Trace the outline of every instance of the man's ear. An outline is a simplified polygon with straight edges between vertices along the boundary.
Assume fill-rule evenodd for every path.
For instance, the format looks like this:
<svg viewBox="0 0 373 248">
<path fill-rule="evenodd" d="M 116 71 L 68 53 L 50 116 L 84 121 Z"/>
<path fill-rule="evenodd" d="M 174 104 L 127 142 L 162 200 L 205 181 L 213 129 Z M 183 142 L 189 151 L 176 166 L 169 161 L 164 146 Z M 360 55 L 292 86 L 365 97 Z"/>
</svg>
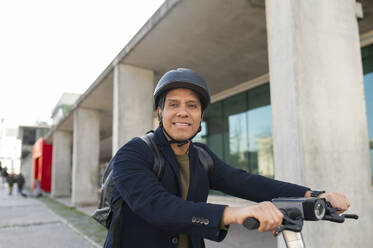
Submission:
<svg viewBox="0 0 373 248">
<path fill-rule="evenodd" d="M 160 107 L 158 105 L 157 109 L 157 113 L 158 121 L 161 121 L 162 119 L 162 111 Z"/>
</svg>

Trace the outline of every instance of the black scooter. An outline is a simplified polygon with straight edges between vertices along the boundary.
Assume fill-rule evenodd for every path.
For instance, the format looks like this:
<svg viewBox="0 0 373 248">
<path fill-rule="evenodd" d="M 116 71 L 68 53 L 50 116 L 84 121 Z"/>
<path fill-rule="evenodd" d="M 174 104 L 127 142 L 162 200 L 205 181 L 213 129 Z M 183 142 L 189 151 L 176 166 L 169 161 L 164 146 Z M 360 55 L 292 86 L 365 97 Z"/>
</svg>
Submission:
<svg viewBox="0 0 373 248">
<path fill-rule="evenodd" d="M 277 198 L 272 200 L 273 204 L 280 209 L 284 216 L 282 224 L 273 235 L 276 236 L 281 233 L 283 234 L 284 240 L 288 248 L 305 248 L 305 246 L 301 232 L 304 221 L 314 221 L 325 220 L 343 224 L 346 218 L 358 219 L 358 215 L 354 214 L 344 214 L 340 215 L 336 212 L 341 209 L 331 207 L 331 204 L 322 198 Z M 244 221 L 243 226 L 250 230 L 258 229 L 260 223 L 255 218 L 249 217 Z"/>
</svg>

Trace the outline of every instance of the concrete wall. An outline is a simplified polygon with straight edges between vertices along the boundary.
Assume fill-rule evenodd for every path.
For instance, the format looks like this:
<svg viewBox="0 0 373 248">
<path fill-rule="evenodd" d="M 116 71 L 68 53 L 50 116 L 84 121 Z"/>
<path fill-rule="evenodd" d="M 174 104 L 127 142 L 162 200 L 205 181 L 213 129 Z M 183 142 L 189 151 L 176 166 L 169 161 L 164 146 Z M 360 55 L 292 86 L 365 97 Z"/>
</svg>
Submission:
<svg viewBox="0 0 373 248">
<path fill-rule="evenodd" d="M 77 108 L 74 113 L 73 153 L 73 161 L 72 184 L 72 203 L 74 206 L 96 204 L 98 197 L 98 191 L 99 153 L 100 149 L 99 148 L 100 143 L 99 136 L 99 131 L 100 115 L 99 111 L 89 109 Z"/>
<path fill-rule="evenodd" d="M 328 223 L 306 223 L 304 232 L 307 247 L 370 247 L 373 241 L 371 233 L 373 229 L 373 199 L 368 144 L 368 139 L 358 27 L 355 15 L 355 1 L 350 0 L 308 1 L 288 0 L 282 1 L 266 0 L 271 96 L 273 119 L 273 131 L 276 178 L 306 185 L 314 189 L 318 188 L 346 193 L 351 202 L 351 211 L 359 214 L 361 218 L 358 222 L 349 220 L 343 225 Z"/>
<path fill-rule="evenodd" d="M 26 157 L 22 159 L 21 164 L 21 173 L 24 175 L 25 179 L 25 188 L 31 188 L 32 176 L 32 162 L 33 164 L 32 157 L 32 153 L 29 153 Z"/>
<path fill-rule="evenodd" d="M 142 136 L 148 131 L 152 129 L 153 123 L 153 100 L 154 80 L 154 76 L 152 71 L 128 65 L 119 64 L 115 67 L 114 74 L 113 111 L 113 146 L 112 153 L 115 154 L 118 149 L 126 142 L 136 136 Z"/>
<path fill-rule="evenodd" d="M 72 133 L 68 132 L 60 131 L 56 131 L 53 136 L 53 148 L 52 171 L 52 186 L 51 195 L 54 197 L 71 196 L 71 179 L 72 157 L 72 153 L 71 149 L 72 145 Z"/>
</svg>

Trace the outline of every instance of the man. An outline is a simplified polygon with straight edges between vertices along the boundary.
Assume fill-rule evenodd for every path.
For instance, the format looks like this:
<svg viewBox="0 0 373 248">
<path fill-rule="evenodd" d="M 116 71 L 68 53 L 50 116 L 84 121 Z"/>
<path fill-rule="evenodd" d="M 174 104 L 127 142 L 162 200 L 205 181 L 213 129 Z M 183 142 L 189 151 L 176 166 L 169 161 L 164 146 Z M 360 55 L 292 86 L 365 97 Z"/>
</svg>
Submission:
<svg viewBox="0 0 373 248">
<path fill-rule="evenodd" d="M 19 194 L 23 197 L 27 197 L 27 195 L 23 192 L 23 188 L 25 183 L 25 179 L 22 173 L 20 172 L 17 176 L 16 178 L 18 193 Z"/>
<path fill-rule="evenodd" d="M 7 180 L 8 176 L 7 167 L 3 167 L 5 168 L 2 168 L 1 174 L 2 180 L 3 185 Z"/>
<path fill-rule="evenodd" d="M 3 170 L 2 166 L 2 162 L 0 160 L 0 175 L 2 179 L 2 185 L 4 183 Z"/>
<path fill-rule="evenodd" d="M 40 183 L 38 179 L 35 179 L 34 182 L 34 188 L 32 196 L 35 197 L 41 197 L 42 195 L 40 184 Z"/>
<path fill-rule="evenodd" d="M 160 124 L 154 135 L 154 140 L 165 159 L 164 173 L 160 180 L 152 171 L 153 157 L 151 150 L 140 138 L 135 138 L 120 148 L 114 158 L 113 178 L 114 182 L 113 203 L 121 196 L 125 203 L 122 207 L 120 214 L 120 228 L 115 230 L 111 223 L 106 242 L 104 247 L 113 247 L 114 232 L 118 232 L 120 239 L 120 247 L 177 247 L 181 248 L 192 247 L 205 247 L 203 238 L 221 242 L 226 235 L 229 225 L 233 223 L 242 224 L 247 217 L 256 217 L 260 223 L 259 231 L 274 231 L 282 223 L 283 214 L 269 201 L 273 198 L 280 197 L 309 197 L 311 193 L 310 189 L 302 186 L 274 180 L 258 175 L 254 175 L 228 165 L 217 157 L 206 145 L 190 142 L 199 131 L 204 111 L 210 102 L 210 95 L 206 83 L 194 70 L 180 68 L 168 72 L 160 79 L 153 94 Z M 206 203 L 209 189 L 219 190 L 234 196 L 260 203 L 251 206 L 237 207 Z M 208 175 L 199 161 L 196 146 L 200 146 L 208 152 L 214 161 L 214 170 Z M 322 195 L 336 207 L 346 210 L 349 206 L 348 200 L 342 195 L 338 193 L 327 193 Z M 117 210 L 114 215 L 119 214 Z"/>
<path fill-rule="evenodd" d="M 8 174 L 7 178 L 8 186 L 9 192 L 8 190 L 8 195 L 12 195 L 13 190 L 13 186 L 16 180 L 15 179 L 15 175 L 11 173 L 12 174 Z"/>
</svg>

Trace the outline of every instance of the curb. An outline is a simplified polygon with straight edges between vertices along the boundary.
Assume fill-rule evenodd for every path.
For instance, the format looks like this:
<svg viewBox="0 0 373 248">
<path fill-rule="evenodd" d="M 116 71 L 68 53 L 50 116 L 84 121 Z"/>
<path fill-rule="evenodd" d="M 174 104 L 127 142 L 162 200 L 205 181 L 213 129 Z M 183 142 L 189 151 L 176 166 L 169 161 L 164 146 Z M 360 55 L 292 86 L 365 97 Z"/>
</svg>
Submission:
<svg viewBox="0 0 373 248">
<path fill-rule="evenodd" d="M 48 210 L 50 212 L 56 216 L 59 220 L 70 228 L 75 232 L 82 237 L 92 245 L 93 247 L 97 248 L 101 248 L 101 245 L 96 242 L 80 231 L 67 221 L 67 220 L 60 216 L 48 207 L 44 202 L 40 201 Z"/>
</svg>

